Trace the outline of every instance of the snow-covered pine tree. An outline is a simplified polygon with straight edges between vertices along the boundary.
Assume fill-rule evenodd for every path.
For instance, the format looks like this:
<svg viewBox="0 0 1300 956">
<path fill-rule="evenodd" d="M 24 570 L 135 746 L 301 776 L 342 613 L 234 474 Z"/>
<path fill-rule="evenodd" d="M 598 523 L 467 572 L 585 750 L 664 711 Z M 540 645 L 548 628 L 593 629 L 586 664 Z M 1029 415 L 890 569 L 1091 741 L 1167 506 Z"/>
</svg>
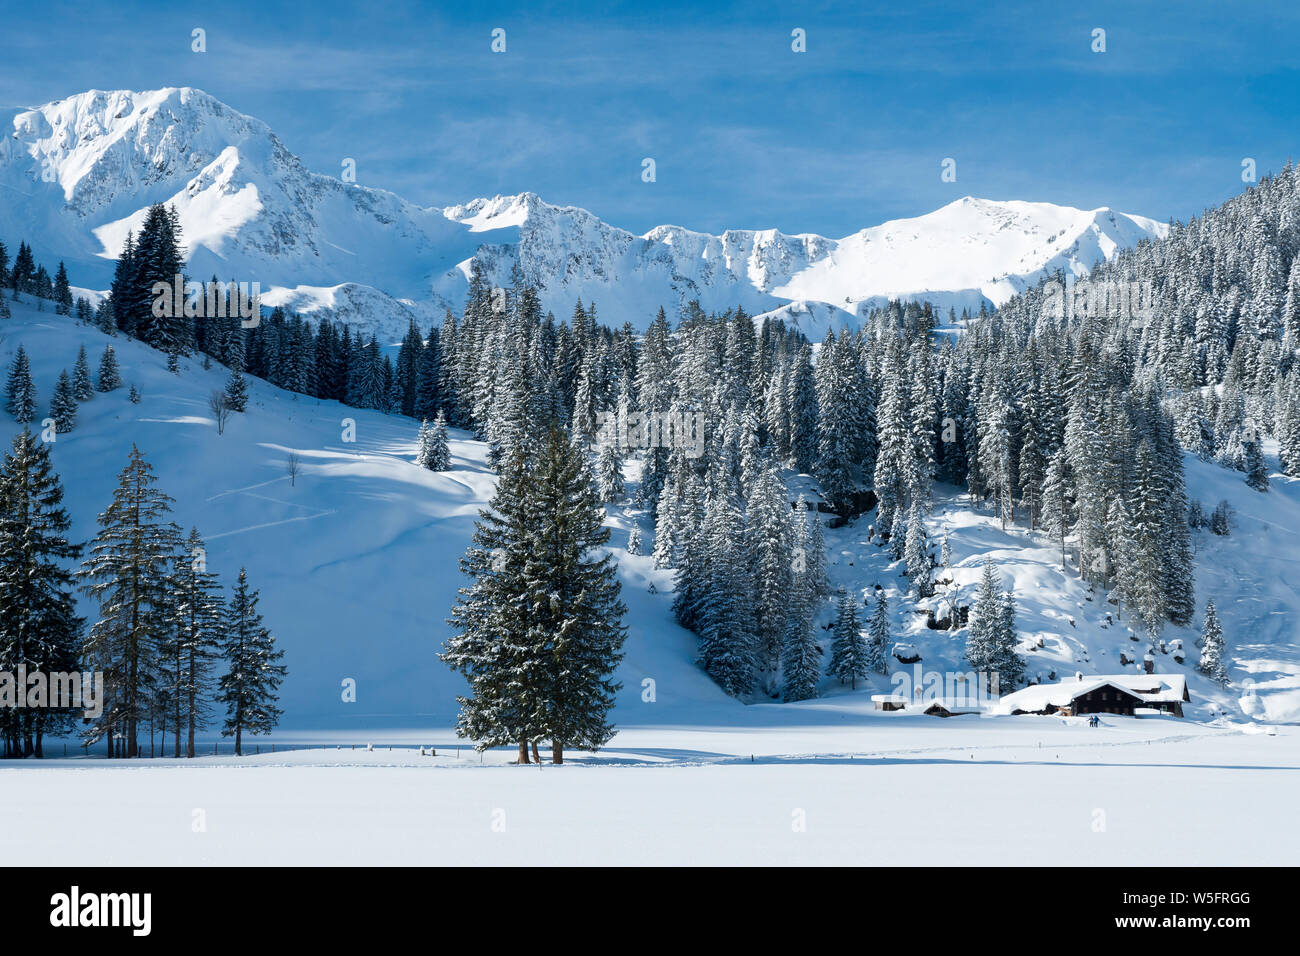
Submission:
<svg viewBox="0 0 1300 956">
<path fill-rule="evenodd" d="M 111 345 L 106 345 L 97 370 L 97 390 L 101 392 L 109 392 L 121 387 L 122 383 L 115 353 Z"/>
<path fill-rule="evenodd" d="M 36 416 L 36 390 L 31 376 L 29 359 L 21 343 L 17 348 L 6 384 L 6 411 L 17 421 L 22 424 L 30 423 Z"/>
<path fill-rule="evenodd" d="M 1131 514 L 1134 593 L 1130 596 L 1130 602 L 1137 617 L 1143 622 L 1151 645 L 1156 643 L 1167 608 L 1164 578 L 1167 483 L 1163 480 L 1151 442 L 1143 438 L 1138 446 L 1134 468 L 1134 485 L 1132 495 Z"/>
<path fill-rule="evenodd" d="M 642 554 L 643 547 L 641 530 L 639 524 L 634 524 L 629 532 L 628 539 L 627 550 L 630 555 L 638 556 Z"/>
<path fill-rule="evenodd" d="M 553 428 L 543 443 L 526 502 L 529 545 L 523 575 L 525 587 L 520 603 L 529 619 L 525 645 L 539 652 L 544 694 L 532 704 L 542 716 L 541 735 L 552 740 L 552 762 L 561 764 L 565 747 L 586 751 L 598 750 L 615 734 L 608 717 L 621 683 L 612 679 L 626 635 L 616 562 L 607 549 L 611 531 L 602 525 L 605 513 L 585 456 L 560 428 Z"/>
<path fill-rule="evenodd" d="M 448 438 L 447 422 L 445 412 L 440 409 L 434 423 L 429 432 L 428 441 L 428 456 L 425 467 L 435 471 L 448 471 L 451 467 L 451 461 Z"/>
<path fill-rule="evenodd" d="M 905 546 L 905 557 L 908 578 L 916 589 L 918 598 L 924 598 L 933 594 L 931 558 L 929 550 L 929 541 L 919 503 L 914 499 L 909 510 Z"/>
<path fill-rule="evenodd" d="M 796 605 L 807 601 L 808 595 L 794 592 L 796 578 L 803 579 L 794 562 L 790 509 L 786 490 L 774 467 L 764 468 L 755 482 L 748 501 L 745 543 L 748 553 L 747 561 L 754 587 L 752 600 L 756 643 L 755 655 L 760 684 L 765 693 L 773 696 L 777 691 L 782 642 L 787 631 L 787 620 L 792 613 L 799 613 Z"/>
<path fill-rule="evenodd" d="M 416 454 L 415 463 L 422 468 L 428 468 L 429 449 L 430 439 L 430 428 L 427 419 L 421 421 L 416 440 Z"/>
<path fill-rule="evenodd" d="M 805 343 L 800 348 L 789 376 L 787 402 L 789 417 L 789 436 L 791 461 L 796 470 L 802 473 L 811 472 L 817 459 L 817 428 L 818 414 L 816 390 L 810 347 Z"/>
<path fill-rule="evenodd" d="M 991 663 L 991 671 L 997 675 L 999 692 L 1003 694 L 1016 690 L 1025 680 L 1026 666 L 1017 649 L 1019 642 L 1016 620 L 1014 591 L 1009 587 L 1001 594 L 997 612 L 998 616 L 996 636 Z"/>
<path fill-rule="evenodd" d="M 1221 685 L 1227 685 L 1229 681 L 1224 652 L 1224 641 L 1214 602 L 1210 600 L 1207 602 L 1202 630 L 1202 646 L 1198 669 L 1203 674 Z"/>
<path fill-rule="evenodd" d="M 64 262 L 60 261 L 53 286 L 53 297 L 56 304 L 56 313 L 62 315 L 70 315 L 73 307 L 73 298 Z"/>
<path fill-rule="evenodd" d="M 790 615 L 782 646 L 781 661 L 782 675 L 782 699 L 788 702 L 811 699 L 817 696 L 817 688 L 820 677 L 820 660 L 822 653 L 816 637 L 815 624 L 810 608 L 802 608 Z"/>
<path fill-rule="evenodd" d="M 223 626 L 221 655 L 228 670 L 218 681 L 218 701 L 226 705 L 226 715 L 221 736 L 235 736 L 235 753 L 241 756 L 244 733 L 255 735 L 271 733 L 283 712 L 276 706 L 278 690 L 288 670 L 280 664 L 284 652 L 276 648 L 274 639 L 258 611 L 259 593 L 249 587 L 245 568 L 241 568 L 232 596 L 226 606 Z"/>
<path fill-rule="evenodd" d="M 970 615 L 965 656 L 968 663 L 977 673 L 992 674 L 997 668 L 999 654 L 1002 619 L 1002 597 L 1001 580 L 991 559 L 985 559 L 980 583 Z"/>
<path fill-rule="evenodd" d="M 870 671 L 884 675 L 888 673 L 888 659 L 891 637 L 888 599 L 884 590 L 879 588 L 876 593 L 876 602 L 869 623 L 869 639 L 867 645 L 867 663 Z"/>
<path fill-rule="evenodd" d="M 472 696 L 459 698 L 458 732 L 482 748 L 518 741 L 521 763 L 528 763 L 529 744 L 549 736 L 555 762 L 562 762 L 564 748 L 597 749 L 614 733 L 607 718 L 618 684 L 611 679 L 625 634 L 619 584 L 611 556 L 602 552 L 610 539 L 592 477 L 580 452 L 559 429 L 550 430 L 535 465 L 517 453 L 506 460 L 491 507 L 480 513 L 472 545 L 462 561 L 462 570 L 474 579 L 472 586 L 463 589 L 449 621 L 456 630 L 440 658 L 467 676 Z"/>
<path fill-rule="evenodd" d="M 503 462 L 493 500 L 480 514 L 471 543 L 459 565 L 472 582 L 461 589 L 448 621 L 454 631 L 438 657 L 466 677 L 470 695 L 458 697 L 457 735 L 470 739 L 478 750 L 517 742 L 520 764 L 529 764 L 529 745 L 544 735 L 536 702 L 545 692 L 540 649 L 531 646 L 529 607 L 521 602 L 528 586 L 526 570 L 531 542 L 528 526 L 532 475 L 528 464 L 517 454 Z"/>
<path fill-rule="evenodd" d="M 416 370 L 416 393 L 413 414 L 423 419 L 434 417 L 444 408 L 443 398 L 440 387 L 442 360 L 437 327 L 430 329 L 428 337 L 419 353 Z"/>
<path fill-rule="evenodd" d="M 95 389 L 90 376 L 84 344 L 79 350 L 73 373 L 73 395 L 77 402 L 83 402 L 94 398 Z"/>
<path fill-rule="evenodd" d="M 890 533 L 898 513 L 905 510 L 909 471 L 912 465 L 912 438 L 907 416 L 907 395 L 903 380 L 902 355 L 897 345 L 891 342 L 886 358 L 886 365 L 881 371 L 883 381 L 880 404 L 877 411 L 877 433 L 878 447 L 874 476 L 874 486 L 879 500 L 876 527 L 884 533 Z"/>
<path fill-rule="evenodd" d="M 60 373 L 50 404 L 50 412 L 55 424 L 57 434 L 66 434 L 75 429 L 77 422 L 77 403 L 71 378 L 65 368 Z"/>
<path fill-rule="evenodd" d="M 838 679 L 841 685 L 847 683 L 856 691 L 856 682 L 867 677 L 870 672 L 870 655 L 867 642 L 862 632 L 855 597 L 846 591 L 841 596 L 834 629 L 828 673 Z"/>
<path fill-rule="evenodd" d="M 683 472 L 678 479 L 683 489 L 682 496 L 675 509 L 676 519 L 673 532 L 674 597 L 672 606 L 675 617 L 682 626 L 697 633 L 702 633 L 702 613 L 708 591 L 707 576 L 709 572 L 707 538 L 705 525 L 706 505 L 702 481 L 691 472 Z"/>
<path fill-rule="evenodd" d="M 1243 442 L 1245 460 L 1246 484 L 1253 489 L 1259 492 L 1269 492 L 1269 472 L 1260 445 L 1258 437 Z"/>
<path fill-rule="evenodd" d="M 80 555 L 81 546 L 69 542 L 70 519 L 62 505 L 63 487 L 50 462 L 50 445 L 39 441 L 25 428 L 14 438 L 12 449 L 0 463 L 0 599 L 0 671 L 14 675 L 22 665 L 32 674 L 76 671 L 83 621 L 76 613 L 72 577 L 63 563 Z M 0 732 L 7 756 L 43 756 L 42 737 L 70 729 L 71 711 L 47 708 L 0 709 Z"/>
<path fill-rule="evenodd" d="M 125 757 L 138 756 L 138 728 L 148 709 L 158 665 L 159 639 L 168 632 L 175 615 L 167 583 L 180 529 L 166 520 L 174 500 L 156 488 L 156 476 L 141 452 L 133 445 L 126 467 L 121 471 L 111 504 L 99 517 L 100 529 L 78 574 L 86 594 L 99 605 L 99 619 L 93 624 L 83 649 L 84 663 L 105 672 L 104 713 L 87 732 L 88 743 L 107 738 L 110 756 L 114 754 L 113 735 L 125 740 Z"/>
<path fill-rule="evenodd" d="M 607 436 L 599 442 L 597 470 L 600 496 L 605 503 L 614 504 L 623 499 L 625 490 L 622 470 L 623 464 L 618 442 L 614 436 Z"/>
<path fill-rule="evenodd" d="M 242 372 L 238 366 L 232 366 L 225 387 L 226 400 L 231 410 L 235 412 L 245 412 L 247 405 L 247 384 Z"/>
<path fill-rule="evenodd" d="M 162 648 L 164 683 L 169 702 L 168 717 L 174 733 L 174 756 L 181 754 L 183 733 L 186 757 L 194 758 L 196 732 L 208 726 L 213 689 L 213 669 L 224 645 L 226 618 L 221 586 L 216 574 L 207 570 L 205 545 L 196 528 L 192 528 L 183 546 L 174 558 L 171 581 L 174 629 Z"/>
<path fill-rule="evenodd" d="M 702 550 L 697 631 L 700 636 L 699 662 L 716 683 L 732 696 L 743 696 L 753 689 L 757 650 L 751 599 L 753 583 L 744 561 L 744 520 L 728 478 L 716 465 L 709 477 L 710 485 L 705 521 L 697 538 Z"/>
<path fill-rule="evenodd" d="M 815 618 L 831 593 L 827 567 L 827 551 L 823 524 L 820 517 L 820 513 L 814 510 L 809 525 L 806 558 L 806 570 L 804 576 L 804 586 L 809 596 Z M 807 515 L 808 511 L 800 511 L 800 516 Z"/>
<path fill-rule="evenodd" d="M 838 339 L 829 330 L 816 367 L 816 389 L 818 413 L 818 436 L 815 472 L 825 498 L 840 514 L 848 514 L 850 496 L 856 486 L 856 464 L 860 459 L 863 442 L 861 409 L 862 391 L 857 365 L 857 353 L 845 330 Z"/>
<path fill-rule="evenodd" d="M 1060 448 L 1049 460 L 1042 490 L 1041 527 L 1059 541 L 1060 546 L 1062 571 L 1066 571 L 1066 540 L 1073 522 L 1072 494 L 1067 454 L 1064 448 Z"/>
<path fill-rule="evenodd" d="M 1117 618 L 1121 618 L 1124 604 L 1134 599 L 1138 591 L 1137 570 L 1134 539 L 1131 519 L 1122 496 L 1117 496 L 1111 503 L 1107 516 L 1107 536 L 1108 542 L 1105 552 L 1113 598 L 1117 608 Z"/>
</svg>

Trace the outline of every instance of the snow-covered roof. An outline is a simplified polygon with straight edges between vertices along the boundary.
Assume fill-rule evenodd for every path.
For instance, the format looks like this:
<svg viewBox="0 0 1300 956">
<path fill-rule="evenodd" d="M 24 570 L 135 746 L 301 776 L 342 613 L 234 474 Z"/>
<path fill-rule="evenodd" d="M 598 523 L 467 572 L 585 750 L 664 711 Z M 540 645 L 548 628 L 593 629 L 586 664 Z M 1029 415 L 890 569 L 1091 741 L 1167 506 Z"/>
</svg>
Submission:
<svg viewBox="0 0 1300 956">
<path fill-rule="evenodd" d="M 903 695 L 897 694 L 874 694 L 870 698 L 873 703 L 900 703 L 905 704 L 910 699 Z"/>
<path fill-rule="evenodd" d="M 1061 707 L 1069 705 L 1075 699 L 1100 688 L 1108 686 L 1139 698 L 1145 703 L 1173 702 L 1184 700 L 1186 685 L 1185 675 L 1163 674 L 1121 674 L 1088 676 L 1058 683 L 1034 685 L 1001 697 L 997 710 L 1008 714 L 1018 710 L 1029 712 L 1045 711 L 1048 706 Z"/>
<path fill-rule="evenodd" d="M 1134 697 L 1140 696 L 1124 685 L 1108 678 L 1093 677 L 1052 684 L 1043 684 L 1032 686 L 1002 697 L 999 703 L 998 710 L 1004 713 L 1012 713 L 1017 710 L 1032 712 L 1045 711 L 1049 706 L 1060 707 L 1067 706 L 1077 698 L 1100 688 L 1108 686 Z"/>
<path fill-rule="evenodd" d="M 971 704 L 968 699 L 956 698 L 936 698 L 926 702 L 925 711 L 929 710 L 937 705 L 951 713 L 981 713 L 984 708 L 978 704 Z"/>
<path fill-rule="evenodd" d="M 1180 701 L 1186 699 L 1186 676 L 1182 674 L 1123 674 L 1106 676 L 1107 680 L 1121 684 L 1147 701 L 1152 702 Z"/>
</svg>

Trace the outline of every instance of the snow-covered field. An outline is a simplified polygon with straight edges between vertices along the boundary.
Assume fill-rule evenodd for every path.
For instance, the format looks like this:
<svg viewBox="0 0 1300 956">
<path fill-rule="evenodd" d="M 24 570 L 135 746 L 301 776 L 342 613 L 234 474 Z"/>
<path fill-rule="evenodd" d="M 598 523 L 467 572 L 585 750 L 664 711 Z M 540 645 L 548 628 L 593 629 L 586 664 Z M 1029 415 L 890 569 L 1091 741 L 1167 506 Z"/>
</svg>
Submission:
<svg viewBox="0 0 1300 956">
<path fill-rule="evenodd" d="M 755 729 L 636 726 L 623 731 L 600 755 L 578 755 L 566 766 L 508 767 L 509 752 L 455 755 L 452 734 L 420 731 L 391 735 L 437 746 L 436 758 L 411 749 L 328 749 L 180 762 L 53 760 L 0 770 L 0 821 L 6 835 L 6 860 L 15 865 L 44 864 L 844 864 L 892 866 L 1159 864 L 1163 866 L 1295 863 L 1300 842 L 1292 811 L 1300 770 L 1300 731 L 1288 726 L 1271 735 L 1173 720 L 1106 718 L 1101 729 L 1050 718 L 853 717 L 822 709 L 817 722 Z M 78 821 L 75 838 L 52 839 L 70 818 Z"/>
</svg>

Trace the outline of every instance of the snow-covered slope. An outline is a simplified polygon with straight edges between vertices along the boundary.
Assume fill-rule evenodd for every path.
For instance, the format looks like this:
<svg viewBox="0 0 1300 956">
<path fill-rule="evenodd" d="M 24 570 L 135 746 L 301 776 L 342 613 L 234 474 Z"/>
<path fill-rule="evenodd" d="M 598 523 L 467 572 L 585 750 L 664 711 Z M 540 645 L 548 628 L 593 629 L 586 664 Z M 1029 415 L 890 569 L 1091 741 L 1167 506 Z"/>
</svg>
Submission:
<svg viewBox="0 0 1300 956">
<path fill-rule="evenodd" d="M 910 594 L 903 563 L 893 561 L 887 549 L 866 540 L 871 516 L 827 533 L 831 581 L 866 602 L 873 602 L 875 585 L 883 587 L 890 601 L 893 641 L 911 645 L 922 660 L 908 667 L 891 658 L 891 672 L 963 673 L 966 632 L 929 629 L 924 612 L 948 602 L 964 607 L 973 604 L 985 559 L 991 559 L 1016 598 L 1018 631 L 1030 676 L 1045 682 L 1085 675 L 1139 674 L 1148 643 L 1127 609 L 1109 603 L 1107 592 L 1082 583 L 1072 563 L 1063 573 L 1059 542 L 1019 525 L 1004 529 L 990 508 L 971 509 L 968 497 L 951 487 L 936 486 L 936 509 L 926 524 L 935 547 L 947 533 L 952 551 L 952 569 L 939 577 L 950 581 L 933 597 L 919 602 Z M 1300 613 L 1300 589 L 1286 571 L 1300 561 L 1300 482 L 1273 471 L 1271 492 L 1263 495 L 1246 486 L 1242 474 L 1184 454 L 1187 494 L 1210 510 L 1226 499 L 1234 514 L 1230 536 L 1220 537 L 1205 529 L 1194 531 L 1197 614 L 1192 628 L 1164 627 L 1164 651 L 1154 655 L 1155 673 L 1184 675 L 1192 700 L 1185 713 L 1190 718 L 1300 722 L 1300 645 L 1295 638 L 1295 616 Z M 1214 600 L 1222 624 L 1231 685 L 1222 688 L 1196 672 L 1200 629 L 1205 603 Z M 834 686 L 823 686 L 831 704 L 851 695 Z M 893 691 L 891 679 L 873 677 L 874 693 Z M 1176 661 L 1175 642 L 1181 642 L 1186 660 Z M 823 623 L 833 620 L 833 607 L 824 608 Z"/>
<path fill-rule="evenodd" d="M 1116 250 L 1167 230 L 1152 220 L 1102 209 L 1087 211 L 1041 203 L 961 199 L 925 216 L 889 222 L 837 239 L 760 230 L 731 230 L 716 236 L 664 224 L 641 236 L 609 224 L 583 209 L 550 205 L 532 193 L 478 200 L 444 209 L 418 207 L 392 194 L 308 171 L 264 123 L 239 113 L 198 89 L 180 88 L 137 93 L 89 91 L 41 107 L 0 112 L 0 175 L 0 237 L 32 241 L 39 261 L 67 260 L 75 284 L 104 289 L 127 232 L 139 226 L 150 203 L 172 203 L 180 215 L 193 276 L 261 282 L 266 302 L 306 311 L 326 310 L 360 326 L 400 338 L 411 314 L 426 322 L 462 305 L 472 256 L 481 261 L 496 284 L 507 284 L 514 264 L 540 289 L 544 308 L 567 317 L 576 299 L 594 301 L 605 322 L 644 327 L 661 305 L 673 313 L 695 298 L 708 310 L 742 306 L 754 314 L 778 312 L 818 335 L 827 324 L 846 322 L 890 298 L 927 298 L 944 309 L 999 304 L 1051 269 L 1079 275 Z"/>
<path fill-rule="evenodd" d="M 186 530 L 195 525 L 206 541 L 208 565 L 229 587 L 246 564 L 251 584 L 262 592 L 261 611 L 285 651 L 290 675 L 283 688 L 284 726 L 292 728 L 451 727 L 465 683 L 435 657 L 449 631 L 445 619 L 464 580 L 457 567 L 479 511 L 490 499 L 495 483 L 483 444 L 454 431 L 451 472 L 433 473 L 414 465 L 416 424 L 409 419 L 296 396 L 250 377 L 248 413 L 234 416 L 220 437 L 208 408 L 208 395 L 225 384 L 226 370 L 183 359 L 181 376 L 167 372 L 164 356 L 133 340 L 111 337 L 51 311 L 37 312 L 30 299 L 12 305 L 13 319 L 0 321 L 0 374 L 6 374 L 19 344 L 29 353 L 38 394 L 38 420 L 44 417 L 60 369 L 71 369 L 84 343 L 93 373 L 106 344 L 113 344 L 125 386 L 80 405 L 76 430 L 57 437 L 52 458 L 65 486 L 74 540 L 90 541 L 134 442 L 155 468 L 161 489 L 175 498 L 174 519 Z M 655 714 L 679 722 L 710 707 L 736 708 L 693 663 L 694 637 L 659 618 L 643 575 L 631 568 L 625 596 L 630 621 L 656 622 L 633 627 L 620 675 L 625 684 L 619 708 L 643 708 L 641 682 L 648 675 L 660 682 Z M 8 450 L 20 426 L 0 410 L 0 450 Z M 292 486 L 285 472 L 289 451 L 298 453 L 303 468 Z M 349 676 L 357 681 L 357 703 L 343 703 L 340 683 Z M 344 418 L 355 420 L 355 443 L 343 441 Z M 138 406 L 127 401 L 133 383 L 143 396 Z"/>
</svg>

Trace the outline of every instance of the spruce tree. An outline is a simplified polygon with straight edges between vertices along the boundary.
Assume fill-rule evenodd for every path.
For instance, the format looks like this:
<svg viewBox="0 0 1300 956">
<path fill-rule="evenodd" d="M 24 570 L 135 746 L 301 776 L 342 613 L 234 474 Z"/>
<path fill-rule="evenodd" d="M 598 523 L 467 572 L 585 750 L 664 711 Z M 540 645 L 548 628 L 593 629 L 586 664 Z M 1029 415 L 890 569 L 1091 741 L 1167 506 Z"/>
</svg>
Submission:
<svg viewBox="0 0 1300 956">
<path fill-rule="evenodd" d="M 50 410 L 51 416 L 54 420 L 57 434 L 66 434 L 75 429 L 77 422 L 77 402 L 72 381 L 65 368 L 60 374 L 51 401 Z"/>
<path fill-rule="evenodd" d="M 416 439 L 416 464 L 423 468 L 433 470 L 429 467 L 432 460 L 432 439 L 430 426 L 427 420 L 422 420 Z"/>
<path fill-rule="evenodd" d="M 785 635 L 788 618 L 808 602 L 807 592 L 796 584 L 806 571 L 806 559 L 796 562 L 792 552 L 793 540 L 787 492 L 775 469 L 765 468 L 755 483 L 748 502 L 747 561 L 755 588 L 752 596 L 756 643 L 756 657 L 763 689 L 770 694 L 776 693 L 782 641 Z"/>
<path fill-rule="evenodd" d="M 561 430 L 552 428 L 532 469 L 518 451 L 506 460 L 490 509 L 481 512 L 473 543 L 462 561 L 462 570 L 474 579 L 471 587 L 462 589 L 450 621 L 457 632 L 448 641 L 441 659 L 467 676 L 471 696 L 458 698 L 462 708 L 456 729 L 482 748 L 517 741 L 521 763 L 528 763 L 528 747 L 542 737 L 551 739 L 553 762 L 562 763 L 564 748 L 596 750 L 614 734 L 607 717 L 619 684 L 612 679 L 626 632 L 616 568 L 606 549 L 610 531 L 603 526 L 603 508 L 583 455 Z"/>
<path fill-rule="evenodd" d="M 992 677 L 996 675 L 1001 693 L 1010 693 L 1024 680 L 1024 662 L 1016 650 L 1018 640 L 1015 624 L 1015 608 L 1012 593 L 1002 591 L 1000 577 L 991 559 L 986 559 L 972 614 L 967 642 L 966 659 L 974 670 L 986 675 L 986 690 L 992 690 Z"/>
<path fill-rule="evenodd" d="M 891 639 L 888 598 L 882 588 L 876 592 L 876 603 L 869 624 L 869 640 L 867 646 L 867 665 L 871 671 L 883 675 L 888 673 L 888 664 L 889 646 Z"/>
<path fill-rule="evenodd" d="M 180 756 L 183 733 L 186 757 L 194 758 L 196 732 L 208 726 L 213 689 L 213 668 L 224 644 L 225 608 L 217 575 L 207 570 L 206 550 L 197 529 L 192 528 L 183 546 L 174 557 L 171 581 L 174 629 L 164 644 L 164 671 L 171 704 L 168 716 L 174 731 L 174 755 Z"/>
<path fill-rule="evenodd" d="M 603 501 L 610 504 L 620 501 L 624 496 L 625 489 L 622 471 L 622 462 L 618 442 L 611 437 L 601 441 L 597 464 L 597 472 L 600 494 Z"/>
<path fill-rule="evenodd" d="M 1246 484 L 1258 492 L 1269 492 L 1269 472 L 1261 450 L 1258 438 L 1253 438 L 1243 443 L 1245 458 Z"/>
<path fill-rule="evenodd" d="M 6 386 L 6 411 L 17 421 L 22 424 L 30 423 L 36 416 L 36 390 L 31 376 L 29 361 L 23 346 L 18 345 Z"/>
<path fill-rule="evenodd" d="M 222 636 L 222 658 L 228 669 L 218 682 L 218 701 L 226 705 L 226 716 L 221 736 L 235 736 L 235 755 L 241 755 L 244 732 L 254 735 L 271 733 L 283 712 L 276 706 L 278 690 L 288 670 L 280 664 L 284 652 L 276 648 L 273 636 L 258 611 L 259 593 L 248 585 L 246 569 L 241 568 L 231 599 L 227 603 Z"/>
<path fill-rule="evenodd" d="M 862 633 L 858 616 L 856 601 L 850 593 L 846 592 L 841 595 L 834 631 L 828 673 L 837 678 L 841 685 L 847 683 L 855 691 L 857 680 L 866 678 L 870 672 L 870 654 L 868 644 Z"/>
<path fill-rule="evenodd" d="M 800 348 L 789 377 L 788 392 L 786 399 L 789 415 L 789 435 L 791 464 L 800 472 L 811 472 L 817 460 L 817 429 L 818 413 L 815 380 L 811 360 L 811 348 L 805 343 Z"/>
<path fill-rule="evenodd" d="M 683 567 L 680 574 L 698 595 L 697 619 L 690 624 L 700 634 L 699 662 L 718 685 L 733 696 L 744 696 L 753 690 L 758 651 L 752 609 L 752 578 L 744 560 L 744 521 L 739 504 L 721 467 L 712 473 L 704 524 L 693 542 L 699 551 L 698 559 Z M 691 593 L 687 588 L 680 588 L 680 597 Z"/>
<path fill-rule="evenodd" d="M 127 465 L 120 474 L 111 504 L 99 517 L 100 529 L 79 572 L 85 593 L 99 605 L 99 619 L 93 624 L 83 649 L 86 662 L 105 673 L 105 709 L 88 736 L 89 742 L 108 738 L 110 756 L 114 753 L 112 734 L 124 738 L 127 757 L 138 756 L 138 731 L 150 705 L 157 675 L 160 644 L 171 631 L 174 615 L 168 583 L 169 569 L 178 539 L 178 528 L 166 520 L 173 499 L 156 488 L 156 476 L 141 452 L 133 445 Z"/>
<path fill-rule="evenodd" d="M 63 562 L 79 556 L 82 547 L 67 540 L 71 522 L 62 504 L 63 487 L 51 464 L 49 444 L 41 443 L 25 428 L 14 438 L 12 449 L 0 464 L 0 597 L 0 671 L 13 674 L 23 665 L 29 673 L 71 672 L 77 669 L 82 619 L 76 614 L 72 577 Z M 0 709 L 0 733 L 10 754 L 42 756 L 42 737 L 69 729 L 73 715 L 65 709 L 47 708 Z"/>
<path fill-rule="evenodd" d="M 436 471 L 447 471 L 451 469 L 451 461 L 449 448 L 446 416 L 443 411 L 439 410 L 435 421 L 430 431 L 429 440 L 429 455 L 426 467 Z"/>
<path fill-rule="evenodd" d="M 97 390 L 101 392 L 109 392 L 121 387 L 122 382 L 114 350 L 111 345 L 107 345 L 102 354 L 97 373 Z"/>
<path fill-rule="evenodd" d="M 77 402 L 88 401 L 94 397 L 95 389 L 91 381 L 85 348 L 83 344 L 79 349 L 78 356 L 74 367 L 73 386 L 73 394 Z"/>
<path fill-rule="evenodd" d="M 1224 641 L 1214 602 L 1211 600 L 1207 602 L 1202 630 L 1202 647 L 1198 670 L 1212 680 L 1222 685 L 1227 685 L 1229 681 L 1226 663 L 1224 656 Z"/>
<path fill-rule="evenodd" d="M 909 511 L 905 544 L 905 557 L 908 578 L 916 589 L 918 598 L 924 598 L 933 594 L 934 588 L 932 581 L 932 564 L 929 548 L 929 542 L 919 504 L 914 500 Z"/>
<path fill-rule="evenodd" d="M 227 403 L 233 412 L 246 412 L 247 402 L 247 383 L 239 367 L 232 366 L 225 388 Z"/>
<path fill-rule="evenodd" d="M 529 507 L 532 513 L 530 558 L 525 567 L 530 645 L 542 648 L 547 687 L 543 727 L 544 735 L 552 741 L 553 762 L 562 764 L 564 747 L 596 751 L 613 736 L 614 728 L 607 718 L 620 684 L 611 676 L 620 660 L 626 631 L 616 564 L 607 550 L 610 532 L 603 524 L 604 510 L 583 455 L 562 431 L 553 428 L 541 449 Z"/>
<path fill-rule="evenodd" d="M 487 509 L 481 510 L 470 546 L 460 561 L 460 571 L 472 580 L 470 586 L 462 587 L 448 622 L 456 632 L 447 640 L 439 659 L 464 675 L 469 685 L 469 696 L 458 696 L 457 734 L 473 741 L 478 750 L 517 742 L 520 763 L 529 764 L 529 746 L 544 734 L 535 704 L 545 693 L 540 649 L 529 645 L 529 624 L 522 601 L 527 589 L 525 570 L 528 559 L 530 473 L 521 456 L 514 456 L 503 463 L 493 498 Z"/>
<path fill-rule="evenodd" d="M 878 431 L 877 436 L 879 446 L 874 473 L 874 486 L 878 498 L 877 529 L 890 534 L 892 527 L 902 526 L 895 521 L 896 516 L 905 511 L 909 472 L 912 462 L 912 440 L 907 420 L 907 397 L 900 369 L 892 364 L 882 371 L 884 383 L 880 405 L 877 412 Z M 888 358 L 891 363 L 902 362 L 896 349 L 891 349 Z M 896 547 L 901 547 L 902 542 L 894 542 Z"/>
<path fill-rule="evenodd" d="M 53 287 L 53 297 L 56 303 L 56 313 L 63 315 L 70 315 L 73 307 L 73 298 L 64 262 L 60 261 Z"/>
<path fill-rule="evenodd" d="M 811 609 L 802 609 L 790 616 L 782 647 L 781 661 L 782 667 L 782 698 L 788 702 L 811 699 L 817 696 L 817 687 L 820 676 L 820 660 L 822 652 L 817 641 Z"/>
<path fill-rule="evenodd" d="M 1016 622 L 1014 591 L 1009 587 L 1001 596 L 998 612 L 997 640 L 992 661 L 992 670 L 998 677 L 1000 692 L 1004 694 L 1016 690 L 1025 680 L 1026 666 L 1017 649 L 1019 640 Z"/>
<path fill-rule="evenodd" d="M 634 524 L 629 532 L 627 548 L 628 554 L 636 556 L 641 555 L 643 550 L 641 530 L 639 525 Z"/>
</svg>

